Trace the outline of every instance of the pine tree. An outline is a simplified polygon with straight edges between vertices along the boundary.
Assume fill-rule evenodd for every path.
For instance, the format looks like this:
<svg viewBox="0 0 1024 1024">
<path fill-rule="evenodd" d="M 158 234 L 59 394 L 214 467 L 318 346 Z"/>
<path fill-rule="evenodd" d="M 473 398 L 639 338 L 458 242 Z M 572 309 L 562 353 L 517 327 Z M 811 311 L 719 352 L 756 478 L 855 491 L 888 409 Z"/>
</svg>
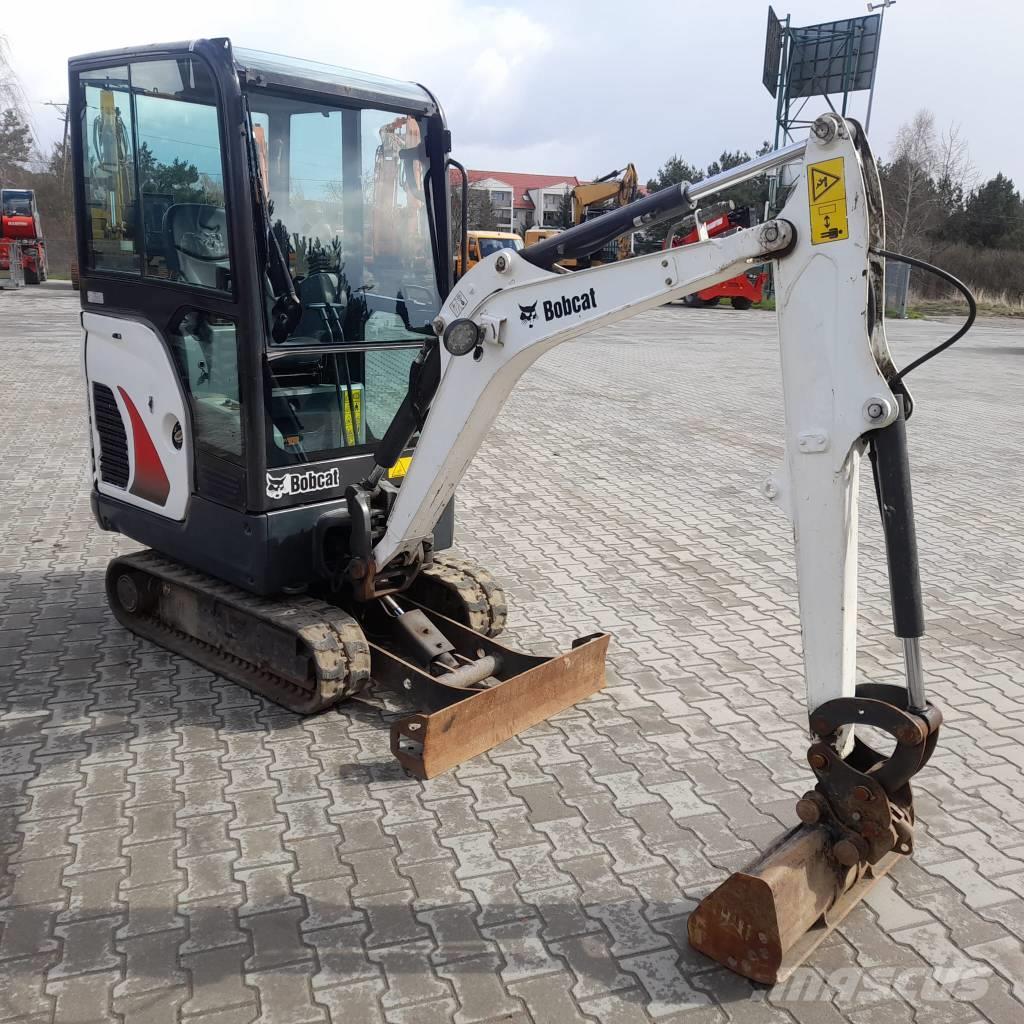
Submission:
<svg viewBox="0 0 1024 1024">
<path fill-rule="evenodd" d="M 15 109 L 8 108 L 0 112 L 0 185 L 12 186 L 18 184 L 20 179 L 27 172 L 27 166 L 32 154 L 32 130 Z"/>
</svg>

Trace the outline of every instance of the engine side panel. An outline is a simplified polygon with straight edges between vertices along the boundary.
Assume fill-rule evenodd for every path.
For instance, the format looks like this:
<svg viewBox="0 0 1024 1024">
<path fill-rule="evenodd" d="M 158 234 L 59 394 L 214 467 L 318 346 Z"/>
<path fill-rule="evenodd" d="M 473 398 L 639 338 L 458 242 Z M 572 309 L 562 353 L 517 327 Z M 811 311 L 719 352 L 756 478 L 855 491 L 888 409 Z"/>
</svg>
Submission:
<svg viewBox="0 0 1024 1024">
<path fill-rule="evenodd" d="M 145 323 L 87 312 L 83 314 L 83 347 L 92 433 L 94 482 L 100 493 L 172 520 L 183 521 L 191 493 L 191 429 L 180 385 L 167 350 L 159 336 Z"/>
</svg>

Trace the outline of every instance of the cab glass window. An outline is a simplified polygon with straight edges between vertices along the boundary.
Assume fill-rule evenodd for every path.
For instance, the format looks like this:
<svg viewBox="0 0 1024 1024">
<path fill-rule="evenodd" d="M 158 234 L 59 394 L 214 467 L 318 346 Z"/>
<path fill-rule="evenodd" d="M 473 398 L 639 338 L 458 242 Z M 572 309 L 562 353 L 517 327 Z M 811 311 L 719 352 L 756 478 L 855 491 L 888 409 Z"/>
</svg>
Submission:
<svg viewBox="0 0 1024 1024">
<path fill-rule="evenodd" d="M 229 461 L 240 462 L 243 451 L 241 416 L 241 400 L 238 374 L 236 325 L 231 319 L 211 315 L 203 310 L 192 310 L 183 315 L 170 334 L 169 339 L 183 387 L 189 399 L 197 447 Z"/>
<path fill-rule="evenodd" d="M 131 66 L 136 127 L 141 219 L 145 234 L 145 274 L 224 292 L 230 284 L 230 259 L 225 204 L 223 165 L 213 85 L 204 66 L 196 60 L 144 62 Z"/>
<path fill-rule="evenodd" d="M 522 241 L 518 238 L 489 238 L 479 239 L 481 257 L 487 257 L 503 249 L 511 249 L 520 250 L 524 247 Z"/>
<path fill-rule="evenodd" d="M 81 136 L 86 215 L 84 227 L 89 265 L 96 269 L 138 274 L 141 270 L 141 248 L 136 224 L 137 212 L 134 138 L 128 66 L 81 72 L 79 77 L 82 115 Z"/>
<path fill-rule="evenodd" d="M 224 196 L 224 175 L 214 88 L 209 72 L 199 60 L 150 61 L 80 74 L 84 176 L 88 218 L 85 226 L 89 263 L 95 269 L 133 273 L 221 291 L 230 288 L 230 258 Z"/>
<path fill-rule="evenodd" d="M 409 370 L 440 308 L 427 212 L 425 125 L 419 118 L 390 111 L 336 106 L 261 89 L 249 90 L 254 154 L 268 191 L 270 228 L 287 263 L 301 308 L 285 337 L 267 332 L 267 464 L 279 466 L 367 452 L 379 442 L 408 389 Z"/>
</svg>

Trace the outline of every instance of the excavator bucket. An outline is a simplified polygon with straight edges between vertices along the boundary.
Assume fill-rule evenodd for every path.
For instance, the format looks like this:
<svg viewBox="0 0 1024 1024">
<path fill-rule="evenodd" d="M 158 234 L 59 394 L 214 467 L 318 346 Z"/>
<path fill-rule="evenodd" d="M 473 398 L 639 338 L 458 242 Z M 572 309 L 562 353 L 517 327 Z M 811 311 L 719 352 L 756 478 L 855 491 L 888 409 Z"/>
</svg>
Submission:
<svg viewBox="0 0 1024 1024">
<path fill-rule="evenodd" d="M 753 981 L 770 985 L 785 980 L 824 940 L 874 884 L 900 860 L 902 855 L 892 852 L 875 865 L 843 866 L 831 853 L 832 840 L 825 826 L 800 825 L 789 831 L 752 864 L 736 873 L 706 897 L 688 919 L 689 943 L 699 951 Z"/>
<path fill-rule="evenodd" d="M 881 684 L 861 684 L 854 697 L 833 699 L 815 710 L 809 721 L 814 740 L 807 753 L 818 784 L 797 802 L 796 813 L 803 823 L 787 832 L 746 869 L 736 873 L 703 900 L 688 920 L 690 945 L 739 974 L 766 985 L 782 981 L 803 962 L 880 878 L 913 849 L 913 802 L 909 780 L 927 763 L 934 749 L 943 716 L 933 704 L 916 707 L 905 688 Z M 888 755 L 881 754 L 856 735 L 846 735 L 845 730 L 857 723 L 891 735 L 896 744 Z"/>
<path fill-rule="evenodd" d="M 433 676 L 407 659 L 405 652 L 396 643 L 370 643 L 373 680 L 410 699 L 424 711 L 394 721 L 391 728 L 391 750 L 404 768 L 419 778 L 431 778 L 569 707 L 603 687 L 609 635 L 598 633 L 577 639 L 569 651 L 551 658 L 521 653 L 421 605 L 416 606 L 465 661 L 467 674 Z"/>
</svg>

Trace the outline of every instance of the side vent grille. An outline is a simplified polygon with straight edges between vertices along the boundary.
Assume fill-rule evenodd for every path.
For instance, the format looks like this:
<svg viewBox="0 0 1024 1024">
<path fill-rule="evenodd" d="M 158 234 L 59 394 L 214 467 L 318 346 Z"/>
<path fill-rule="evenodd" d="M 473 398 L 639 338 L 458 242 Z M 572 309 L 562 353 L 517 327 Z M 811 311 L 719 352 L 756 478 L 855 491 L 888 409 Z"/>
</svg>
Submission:
<svg viewBox="0 0 1024 1024">
<path fill-rule="evenodd" d="M 100 477 L 106 483 L 122 488 L 127 488 L 129 476 L 129 465 L 126 430 L 112 390 L 104 384 L 93 382 L 93 408 L 97 432 L 100 440 Z"/>
</svg>

